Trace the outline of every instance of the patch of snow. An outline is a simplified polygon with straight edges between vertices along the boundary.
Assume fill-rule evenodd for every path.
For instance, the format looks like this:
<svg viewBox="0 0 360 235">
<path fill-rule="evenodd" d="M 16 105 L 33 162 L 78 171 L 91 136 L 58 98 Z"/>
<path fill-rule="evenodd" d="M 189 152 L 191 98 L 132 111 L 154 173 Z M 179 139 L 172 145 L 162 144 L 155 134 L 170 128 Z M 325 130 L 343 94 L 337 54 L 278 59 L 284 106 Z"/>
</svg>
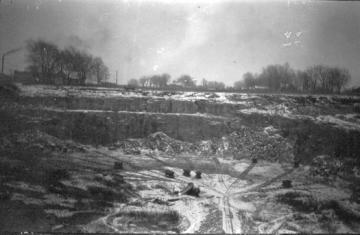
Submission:
<svg viewBox="0 0 360 235">
<path fill-rule="evenodd" d="M 255 212 L 256 210 L 256 208 L 253 203 L 247 202 L 240 200 L 229 199 L 229 202 L 230 206 L 231 206 L 237 209 L 238 210 L 250 212 Z"/>
<path fill-rule="evenodd" d="M 72 216 L 76 213 L 75 212 L 67 210 L 67 209 L 62 210 L 54 209 L 45 209 L 47 210 L 43 210 L 48 214 L 52 214 L 59 218 L 71 217 Z"/>
<path fill-rule="evenodd" d="M 137 114 L 155 115 L 170 116 L 186 116 L 199 117 L 215 119 L 222 119 L 220 120 L 227 119 L 227 118 L 223 116 L 218 116 L 206 113 L 161 113 L 157 112 L 137 111 L 116 111 L 116 113 L 120 113 Z M 67 112 L 72 113 L 70 112 L 77 113 L 114 113 L 114 111 L 108 110 L 99 110 L 79 109 L 69 109 L 63 110 L 65 109 L 51 108 L 43 107 L 42 109 L 44 110 L 56 112 Z"/>
<path fill-rule="evenodd" d="M 288 107 L 282 103 L 281 104 L 264 106 L 264 109 L 260 109 L 252 107 L 252 108 L 238 110 L 238 112 L 246 114 L 251 114 L 255 113 L 260 114 L 274 115 L 283 116 L 287 116 L 292 114 Z"/>
<path fill-rule="evenodd" d="M 30 191 L 36 192 L 45 193 L 45 188 L 39 185 L 31 185 L 27 183 L 19 181 L 16 182 L 8 183 L 7 185 L 11 187 L 20 189 Z"/>
<path fill-rule="evenodd" d="M 89 186 L 104 187 L 104 185 L 99 183 L 100 182 L 95 181 L 88 177 L 84 175 L 85 176 L 79 175 L 77 175 L 72 178 L 74 179 L 68 180 L 63 180 L 62 183 L 67 186 L 76 187 L 85 190 L 87 190 Z"/>
<path fill-rule="evenodd" d="M 342 128 L 348 129 L 352 129 L 359 130 L 360 128 L 360 123 L 355 123 L 339 119 L 334 116 L 326 115 L 321 115 L 316 118 L 316 121 L 324 123 L 330 123 Z"/>
<path fill-rule="evenodd" d="M 307 189 L 311 191 L 315 197 L 319 199 L 317 200 L 341 200 L 350 198 L 350 194 L 342 189 L 335 188 L 320 184 L 313 184 L 315 185 L 308 186 Z"/>
<path fill-rule="evenodd" d="M 276 136 L 279 132 L 280 131 L 272 126 L 269 126 L 264 128 L 264 133 L 270 136 Z"/>
<path fill-rule="evenodd" d="M 66 207 L 70 207 L 72 208 L 76 202 L 76 200 L 72 198 L 65 198 L 58 196 L 60 195 L 54 194 L 47 194 L 43 197 L 45 198 L 44 202 L 47 204 L 58 205 Z"/>
<path fill-rule="evenodd" d="M 183 233 L 195 233 L 195 231 L 198 231 L 201 225 L 202 221 L 204 221 L 208 212 L 205 208 L 201 206 L 199 201 L 191 199 L 187 200 L 183 200 L 174 202 L 176 203 L 170 207 L 176 210 L 180 213 L 180 214 L 184 216 L 189 220 L 190 224 L 186 231 L 181 232 Z"/>
<path fill-rule="evenodd" d="M 23 194 L 17 193 L 13 193 L 11 199 L 12 200 L 17 201 L 21 201 L 25 204 L 30 205 L 28 204 L 39 205 L 43 205 L 43 200 L 35 198 L 29 197 Z"/>
</svg>

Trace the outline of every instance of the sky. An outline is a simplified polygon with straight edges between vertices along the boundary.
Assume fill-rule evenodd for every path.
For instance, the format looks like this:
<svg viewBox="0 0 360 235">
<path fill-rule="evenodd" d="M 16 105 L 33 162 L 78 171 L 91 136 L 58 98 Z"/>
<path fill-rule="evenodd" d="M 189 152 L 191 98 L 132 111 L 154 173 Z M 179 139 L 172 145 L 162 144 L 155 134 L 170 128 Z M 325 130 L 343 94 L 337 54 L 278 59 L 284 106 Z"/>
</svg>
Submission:
<svg viewBox="0 0 360 235">
<path fill-rule="evenodd" d="M 115 75 L 117 70 L 119 83 L 126 83 L 128 79 L 149 75 L 168 73 L 175 79 L 183 74 L 189 74 L 199 82 L 203 79 L 221 81 L 228 85 L 242 79 L 242 75 L 247 72 L 261 73 L 262 68 L 270 64 L 283 64 L 287 62 L 295 69 L 304 69 L 315 64 L 344 67 L 348 69 L 353 77 L 350 86 L 360 86 L 360 2 L 292 0 L 276 1 L 224 0 L 174 0 L 141 1 L 119 0 L 0 0 L 0 54 L 22 47 L 20 51 L 6 56 L 5 69 L 7 73 L 14 69 L 21 70 L 26 67 L 26 41 L 30 39 L 42 39 L 56 44 L 61 48 L 75 46 L 92 54 L 103 58 L 111 73 L 111 80 L 115 81 Z"/>
</svg>

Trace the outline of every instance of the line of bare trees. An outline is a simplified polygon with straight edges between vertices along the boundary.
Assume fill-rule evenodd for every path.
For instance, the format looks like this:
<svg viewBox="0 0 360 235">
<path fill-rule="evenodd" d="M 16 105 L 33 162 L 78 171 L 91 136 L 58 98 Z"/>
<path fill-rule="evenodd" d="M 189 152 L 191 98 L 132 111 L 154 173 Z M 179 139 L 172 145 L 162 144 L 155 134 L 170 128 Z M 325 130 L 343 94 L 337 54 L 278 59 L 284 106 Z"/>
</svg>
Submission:
<svg viewBox="0 0 360 235">
<path fill-rule="evenodd" d="M 162 88 L 183 89 L 187 89 L 210 90 L 225 90 L 225 84 L 222 82 L 213 81 L 209 81 L 205 79 L 202 79 L 201 84 L 197 86 L 194 78 L 189 75 L 182 75 L 170 83 L 171 77 L 170 75 L 165 73 L 165 74 L 160 75 L 144 76 L 138 79 L 133 78 L 128 81 L 128 85 L 134 87 Z"/>
<path fill-rule="evenodd" d="M 156 88 L 185 89 L 203 90 L 224 91 L 233 91 L 259 89 L 277 92 L 295 92 L 320 93 L 340 93 L 351 80 L 351 75 L 347 69 L 334 66 L 316 65 L 303 70 L 294 70 L 287 62 L 283 65 L 276 64 L 274 65 L 269 65 L 262 69 L 261 74 L 256 74 L 248 72 L 243 75 L 242 80 L 236 81 L 233 86 L 228 86 L 227 88 L 223 82 L 211 81 L 204 79 L 202 79 L 199 85 L 196 85 L 196 80 L 192 77 L 188 75 L 183 75 L 174 80 L 170 83 L 171 78 L 169 74 L 156 75 L 150 76 L 145 76 L 138 79 L 130 79 L 127 84 L 133 87 Z"/>
<path fill-rule="evenodd" d="M 144 87 L 163 88 L 167 86 L 171 78 L 169 74 L 162 74 L 160 75 L 144 76 L 138 79 L 133 78 L 128 81 L 128 85 L 135 87 L 140 87 L 138 86 Z"/>
<path fill-rule="evenodd" d="M 300 70 L 296 71 L 290 67 L 288 63 L 281 65 L 270 65 L 264 68 L 260 74 L 255 74 L 248 72 L 243 75 L 243 79 L 234 83 L 234 90 L 247 89 L 253 89 L 257 87 L 261 87 L 275 91 L 294 91 L 311 92 L 340 93 L 343 88 L 347 85 L 351 78 L 351 76 L 347 69 L 333 66 L 317 65 L 308 68 L 304 70 Z"/>
<path fill-rule="evenodd" d="M 87 79 L 95 81 L 99 84 L 105 81 L 109 75 L 109 70 L 100 57 L 95 57 L 85 51 L 81 51 L 73 47 L 69 47 L 62 50 L 58 48 L 58 46 L 52 43 L 41 40 L 29 40 L 26 47 L 28 52 L 27 57 L 28 65 L 29 63 L 28 69 L 32 74 L 34 76 L 39 79 L 39 82 L 52 84 L 56 83 L 69 84 L 84 84 Z"/>
</svg>

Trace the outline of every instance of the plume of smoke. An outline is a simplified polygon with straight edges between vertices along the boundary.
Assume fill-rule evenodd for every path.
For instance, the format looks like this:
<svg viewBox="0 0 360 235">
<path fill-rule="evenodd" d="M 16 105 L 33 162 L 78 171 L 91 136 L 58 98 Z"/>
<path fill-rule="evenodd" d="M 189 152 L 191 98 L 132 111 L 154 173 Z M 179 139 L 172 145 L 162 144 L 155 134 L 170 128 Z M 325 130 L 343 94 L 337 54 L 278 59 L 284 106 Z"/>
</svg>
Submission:
<svg viewBox="0 0 360 235">
<path fill-rule="evenodd" d="M 10 50 L 4 53 L 3 56 L 5 56 L 16 52 L 22 50 L 22 47 L 19 48 Z"/>
</svg>

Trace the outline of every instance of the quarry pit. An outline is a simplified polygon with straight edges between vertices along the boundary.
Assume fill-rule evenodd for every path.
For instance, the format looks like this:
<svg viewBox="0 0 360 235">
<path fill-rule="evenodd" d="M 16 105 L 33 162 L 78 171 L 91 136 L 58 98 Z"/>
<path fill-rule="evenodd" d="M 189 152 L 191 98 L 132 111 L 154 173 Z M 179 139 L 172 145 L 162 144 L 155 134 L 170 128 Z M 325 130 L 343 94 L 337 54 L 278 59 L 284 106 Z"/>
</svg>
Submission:
<svg viewBox="0 0 360 235">
<path fill-rule="evenodd" d="M 127 233 L 132 232 L 205 233 L 360 233 L 359 179 L 360 129 L 359 97 L 334 95 L 276 94 L 162 91 L 136 89 L 84 87 L 61 87 L 41 85 L 17 85 L 17 92 L 13 94 L 4 93 L 1 98 L 0 151 L 0 231 L 106 232 Z M 200 194 L 196 196 L 180 193 L 190 182 L 200 188 Z M 166 169 L 174 172 L 174 178 L 165 176 Z M 190 176 L 183 176 L 183 169 L 191 170 Z M 195 171 L 201 171 L 201 178 L 196 178 Z"/>
</svg>

